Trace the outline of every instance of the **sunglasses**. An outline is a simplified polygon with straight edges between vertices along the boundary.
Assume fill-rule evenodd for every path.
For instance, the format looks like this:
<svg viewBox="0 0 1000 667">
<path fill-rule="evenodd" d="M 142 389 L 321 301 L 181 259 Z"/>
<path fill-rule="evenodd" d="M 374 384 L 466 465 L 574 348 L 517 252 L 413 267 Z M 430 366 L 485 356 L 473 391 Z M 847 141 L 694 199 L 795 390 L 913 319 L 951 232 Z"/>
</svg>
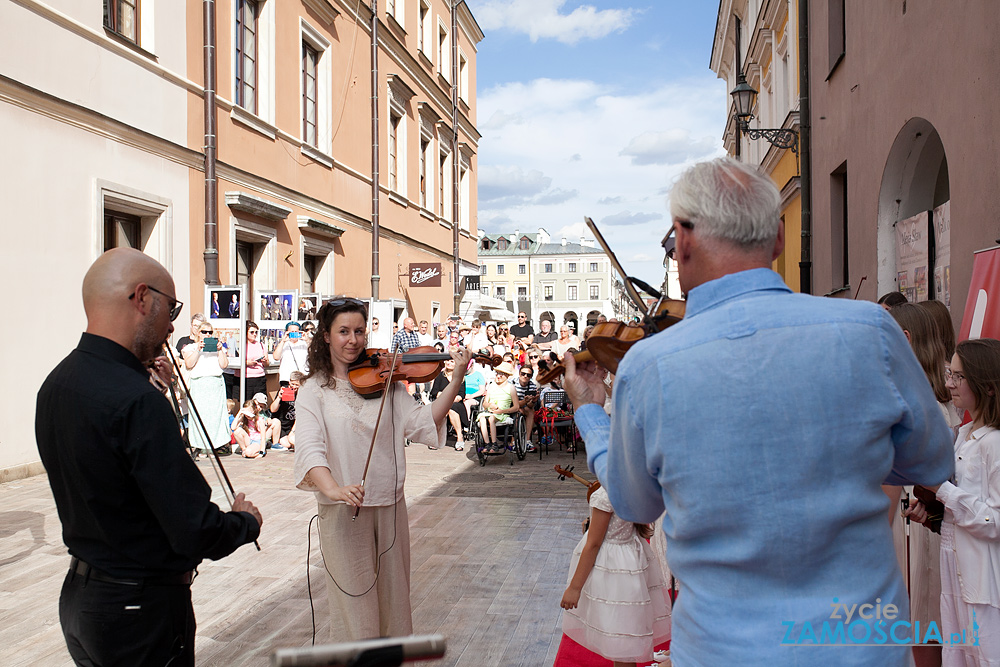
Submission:
<svg viewBox="0 0 1000 667">
<path fill-rule="evenodd" d="M 146 286 L 151 291 L 172 300 L 172 304 L 170 307 L 169 315 L 170 321 L 176 320 L 183 307 L 183 302 L 176 299 L 149 285 Z M 129 301 L 134 298 L 135 294 L 134 292 L 128 296 Z"/>
<path fill-rule="evenodd" d="M 521 378 L 522 377 L 526 377 L 530 378 L 531 377 L 531 373 L 520 373 Z"/>
<path fill-rule="evenodd" d="M 215 332 L 212 330 L 201 330 L 200 333 L 202 334 L 209 335 Z"/>
<path fill-rule="evenodd" d="M 345 297 L 341 298 L 328 300 L 325 304 L 326 305 L 338 308 L 349 304 L 363 307 L 367 307 L 366 303 L 358 299 L 350 297 Z"/>
</svg>

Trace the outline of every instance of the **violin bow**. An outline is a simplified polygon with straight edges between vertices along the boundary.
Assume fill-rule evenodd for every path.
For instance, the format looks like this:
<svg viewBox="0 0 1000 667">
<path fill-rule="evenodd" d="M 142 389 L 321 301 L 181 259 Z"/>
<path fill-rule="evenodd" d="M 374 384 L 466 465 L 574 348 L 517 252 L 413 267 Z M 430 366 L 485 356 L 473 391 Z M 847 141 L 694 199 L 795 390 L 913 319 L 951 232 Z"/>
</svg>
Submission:
<svg viewBox="0 0 1000 667">
<path fill-rule="evenodd" d="M 854 300 L 857 300 L 859 294 L 862 286 L 866 279 L 867 279 L 867 275 L 863 276 L 859 282 L 858 288 L 854 296 Z"/>
<path fill-rule="evenodd" d="M 220 457 L 208 434 L 207 428 L 203 421 L 195 402 L 185 381 L 179 364 L 170 346 L 163 344 L 173 364 L 182 387 L 188 399 L 188 404 L 196 419 L 196 423 L 201 427 L 202 433 L 214 456 L 209 458 L 218 479 L 223 487 L 223 493 L 232 510 L 236 493 L 228 475 L 225 470 Z M 262 551 L 256 539 L 254 543 L 257 550 Z M 228 486 L 231 497 L 224 492 Z"/>
<path fill-rule="evenodd" d="M 364 489 L 376 439 L 386 399 L 392 388 L 392 374 L 398 359 L 402 351 L 402 347 L 397 347 L 391 359 L 388 372 L 389 376 L 386 380 L 374 429 L 363 473 L 361 484 L 361 488 Z M 352 518 L 352 522 L 357 519 L 362 505 L 358 505 Z"/>
</svg>

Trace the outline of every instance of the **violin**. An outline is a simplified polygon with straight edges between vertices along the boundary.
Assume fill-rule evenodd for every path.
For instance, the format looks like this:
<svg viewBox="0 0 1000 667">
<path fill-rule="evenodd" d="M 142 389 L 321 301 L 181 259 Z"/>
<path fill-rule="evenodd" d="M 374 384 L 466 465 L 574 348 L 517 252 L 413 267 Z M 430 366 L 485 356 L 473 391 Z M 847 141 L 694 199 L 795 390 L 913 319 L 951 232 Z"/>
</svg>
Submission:
<svg viewBox="0 0 1000 667">
<path fill-rule="evenodd" d="M 594 223 L 588 216 L 585 221 L 608 256 L 614 266 L 625 279 L 626 291 L 640 310 L 645 310 L 645 305 L 634 283 L 657 299 L 645 313 L 642 324 L 627 324 L 619 322 L 605 322 L 595 324 L 592 333 L 586 340 L 587 349 L 571 355 L 577 363 L 595 361 L 613 374 L 617 373 L 618 364 L 632 345 L 646 337 L 662 331 L 683 319 L 687 302 L 665 297 L 642 281 L 627 275 Z M 540 384 L 547 384 L 566 371 L 564 364 L 559 363 L 539 375 L 536 381 Z"/>
<path fill-rule="evenodd" d="M 452 358 L 452 354 L 439 352 L 432 346 L 419 346 L 397 356 L 395 366 L 390 370 L 393 354 L 384 349 L 369 348 L 348 368 L 348 378 L 355 391 L 364 398 L 371 399 L 379 398 L 388 382 L 403 381 L 414 383 L 432 382 L 442 371 L 444 361 Z M 496 366 L 503 362 L 501 356 L 493 357 L 481 350 L 473 358 L 478 361 Z"/>
<path fill-rule="evenodd" d="M 399 381 L 418 383 L 433 381 L 442 370 L 444 361 L 452 358 L 451 354 L 438 352 L 434 346 L 420 346 L 403 353 L 398 354 L 394 366 L 390 368 L 394 355 L 385 349 L 366 349 L 348 370 L 348 378 L 355 391 L 363 397 L 368 399 L 379 398 L 388 383 Z"/>
<path fill-rule="evenodd" d="M 600 482 L 596 480 L 592 482 L 581 477 L 572 472 L 574 468 L 571 465 L 568 469 L 564 469 L 555 464 L 554 469 L 559 474 L 559 478 L 561 481 L 570 477 L 588 487 L 587 494 L 587 500 L 589 501 L 594 492 L 601 487 Z"/>
</svg>

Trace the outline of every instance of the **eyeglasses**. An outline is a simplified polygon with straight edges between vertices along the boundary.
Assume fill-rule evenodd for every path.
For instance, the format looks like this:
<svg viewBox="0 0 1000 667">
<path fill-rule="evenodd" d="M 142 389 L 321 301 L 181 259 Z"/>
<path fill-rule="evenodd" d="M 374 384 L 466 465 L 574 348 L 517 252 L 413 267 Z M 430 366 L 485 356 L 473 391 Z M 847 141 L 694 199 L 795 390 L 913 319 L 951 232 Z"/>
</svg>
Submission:
<svg viewBox="0 0 1000 667">
<path fill-rule="evenodd" d="M 172 304 L 169 313 L 170 321 L 176 320 L 183 307 L 183 302 L 176 299 L 149 285 L 145 286 L 151 291 L 172 300 Z M 135 291 L 127 297 L 131 300 L 135 297 Z"/>
<path fill-rule="evenodd" d="M 530 378 L 531 377 L 531 373 L 520 373 L 521 378 L 522 377 L 526 377 Z"/>
<path fill-rule="evenodd" d="M 201 330 L 200 333 L 206 335 L 210 335 L 215 332 L 212 330 Z"/>
<path fill-rule="evenodd" d="M 377 320 L 372 320 L 372 325 L 375 326 L 379 325 L 379 321 Z"/>
<path fill-rule="evenodd" d="M 254 329 L 251 329 L 246 333 L 250 334 L 254 334 L 254 335 L 258 334 L 258 330 Z"/>
<path fill-rule="evenodd" d="M 529 355 L 529 359 L 539 359 L 539 355 Z"/>
<path fill-rule="evenodd" d="M 302 332 L 305 333 L 311 333 L 315 331 L 316 330 L 312 327 L 308 327 L 310 328 L 306 328 L 302 329 Z"/>
<path fill-rule="evenodd" d="M 956 386 L 960 386 L 964 382 L 965 378 L 964 374 L 960 373 L 954 373 L 949 369 L 945 369 L 945 376 L 946 382 L 953 382 Z"/>
</svg>

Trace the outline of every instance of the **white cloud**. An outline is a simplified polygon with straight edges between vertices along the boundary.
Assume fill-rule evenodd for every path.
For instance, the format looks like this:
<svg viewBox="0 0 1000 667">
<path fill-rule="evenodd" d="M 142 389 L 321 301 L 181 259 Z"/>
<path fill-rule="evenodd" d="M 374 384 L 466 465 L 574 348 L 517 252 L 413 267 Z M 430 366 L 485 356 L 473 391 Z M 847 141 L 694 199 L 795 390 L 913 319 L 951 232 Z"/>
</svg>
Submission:
<svg viewBox="0 0 1000 667">
<path fill-rule="evenodd" d="M 562 12 L 567 0 L 483 0 L 474 3 L 474 12 L 481 27 L 487 32 L 491 30 L 506 30 L 527 34 L 533 43 L 541 39 L 553 39 L 566 44 L 574 44 L 583 39 L 597 39 L 627 29 L 639 12 L 634 9 L 613 9 L 599 10 L 591 5 L 578 5 L 567 13 Z"/>
<path fill-rule="evenodd" d="M 663 214 L 659 213 L 632 213 L 628 210 L 605 217 L 601 221 L 603 225 L 612 226 L 619 226 L 636 225 L 663 219 Z"/>
<path fill-rule="evenodd" d="M 684 129 L 676 128 L 663 131 L 646 132 L 633 138 L 620 154 L 631 157 L 633 165 L 665 165 L 710 156 L 717 150 L 719 142 L 711 136 L 704 136 L 696 140 L 691 138 L 691 133 Z"/>
<path fill-rule="evenodd" d="M 517 122 L 483 125 L 479 151 L 479 221 L 492 221 L 500 216 L 510 221 L 501 229 L 490 228 L 490 232 L 543 227 L 557 237 L 564 235 L 574 241 L 587 231 L 582 222 L 584 215 L 592 217 L 629 272 L 655 285 L 661 282 L 663 268 L 658 257 L 648 261 L 632 259 L 653 254 L 648 249 L 660 241 L 668 213 L 664 196 L 668 187 L 692 161 L 722 154 L 721 130 L 725 127 L 727 94 L 724 83 L 709 72 L 702 76 L 667 83 L 647 81 L 637 90 L 622 90 L 587 80 L 539 79 L 496 86 L 481 92 L 478 109 L 481 118 L 517 118 Z M 628 227 L 609 226 L 604 219 L 609 218 Z M 617 218 L 625 210 L 631 218 Z"/>
</svg>

